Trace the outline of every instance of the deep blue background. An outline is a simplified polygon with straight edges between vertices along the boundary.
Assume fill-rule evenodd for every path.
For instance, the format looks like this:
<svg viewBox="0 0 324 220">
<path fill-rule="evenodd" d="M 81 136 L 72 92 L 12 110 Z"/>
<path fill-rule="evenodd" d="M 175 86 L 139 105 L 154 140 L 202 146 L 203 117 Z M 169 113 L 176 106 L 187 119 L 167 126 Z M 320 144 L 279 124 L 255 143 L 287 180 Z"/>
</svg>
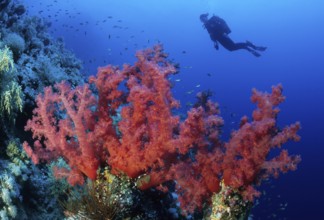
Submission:
<svg viewBox="0 0 324 220">
<path fill-rule="evenodd" d="M 74 51 L 78 57 L 84 61 L 84 74 L 95 74 L 98 65 L 130 63 L 135 61 L 134 54 L 136 50 L 161 42 L 172 59 L 180 64 L 181 72 L 172 79 L 176 84 L 173 90 L 185 110 L 187 104 L 194 101 L 195 93 L 202 90 L 211 89 L 214 93 L 214 99 L 221 105 L 222 115 L 226 120 L 224 137 L 232 129 L 236 128 L 241 116 L 250 115 L 254 107 L 249 100 L 252 88 L 270 91 L 271 85 L 282 83 L 284 87 L 284 94 L 288 99 L 280 106 L 282 110 L 279 116 L 279 125 L 283 126 L 298 120 L 302 125 L 302 129 L 299 133 L 302 137 L 301 142 L 285 144 L 290 152 L 302 155 L 302 161 L 297 171 L 282 176 L 278 179 L 263 185 L 265 192 L 254 212 L 254 219 L 320 219 L 324 217 L 324 148 L 324 24 L 324 2 L 320 0 L 274 0 L 270 1 L 260 0 L 150 0 L 101 0 L 64 0 L 66 1 L 38 0 L 26 1 L 29 14 L 38 15 L 48 18 L 52 23 L 51 30 L 55 36 L 63 36 L 66 46 Z M 263 45 L 269 47 L 262 57 L 257 58 L 245 51 L 228 52 L 222 47 L 216 52 L 206 31 L 199 20 L 199 14 L 206 13 L 216 14 L 225 19 L 232 30 L 231 36 L 234 41 L 242 41 L 249 40 L 258 45 Z"/>
</svg>

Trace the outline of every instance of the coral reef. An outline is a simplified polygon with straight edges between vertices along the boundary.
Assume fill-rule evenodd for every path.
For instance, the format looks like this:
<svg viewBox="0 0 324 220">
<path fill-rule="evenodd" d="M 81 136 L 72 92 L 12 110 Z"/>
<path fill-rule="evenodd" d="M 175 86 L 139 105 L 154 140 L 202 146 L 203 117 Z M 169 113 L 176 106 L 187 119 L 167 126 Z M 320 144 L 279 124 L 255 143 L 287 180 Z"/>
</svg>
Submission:
<svg viewBox="0 0 324 220">
<path fill-rule="evenodd" d="M 69 51 L 65 49 L 62 40 L 58 39 L 53 39 L 48 32 L 49 23 L 42 19 L 35 17 L 31 17 L 25 14 L 25 9 L 23 5 L 17 1 L 13 0 L 1 1 L 2 9 L 0 13 L 1 22 L 0 27 L 0 78 L 1 120 L 0 133 L 6 136 L 13 136 L 14 133 L 18 134 L 22 134 L 24 121 L 26 121 L 26 115 L 21 114 L 21 110 L 28 114 L 33 108 L 35 104 L 34 100 L 37 94 L 43 91 L 44 87 L 65 80 L 69 82 L 73 85 L 82 84 L 84 80 L 80 72 L 81 68 L 81 62 Z M 21 124 L 17 124 L 13 125 L 18 117 Z"/>
<path fill-rule="evenodd" d="M 51 183 L 47 178 L 44 171 L 38 169 L 32 164 L 26 154 L 19 145 L 19 140 L 12 140 L 7 144 L 6 152 L 7 160 L 0 160 L 0 217 L 2 219 L 17 219 L 18 217 L 23 220 L 32 219 L 42 219 L 46 218 L 51 219 L 57 219 L 61 217 L 61 211 L 56 200 L 47 196 L 50 194 L 49 187 Z M 40 198 L 43 202 L 38 202 Z"/>
<path fill-rule="evenodd" d="M 17 81 L 22 88 L 28 106 L 34 105 L 34 98 L 47 86 L 63 80 L 69 81 L 72 85 L 76 85 L 80 84 L 84 81 L 80 73 L 81 67 L 81 61 L 75 58 L 74 54 L 64 48 L 63 40 L 59 39 L 54 39 L 48 32 L 48 28 L 51 24 L 43 19 L 36 17 L 32 17 L 25 15 L 24 6 L 12 0 L 6 4 L 6 8 L 0 12 L 0 17 L 3 22 L 0 23 L 0 35 L 1 37 L 0 46 L 4 47 L 6 44 L 13 53 L 16 70 Z"/>
<path fill-rule="evenodd" d="M 19 35 L 16 33 L 12 32 L 10 33 L 6 33 L 5 37 L 4 35 L 3 38 L 3 44 L 8 46 L 11 50 L 13 53 L 14 60 L 17 61 L 25 49 L 26 48 L 25 44 L 25 40 Z"/>
</svg>

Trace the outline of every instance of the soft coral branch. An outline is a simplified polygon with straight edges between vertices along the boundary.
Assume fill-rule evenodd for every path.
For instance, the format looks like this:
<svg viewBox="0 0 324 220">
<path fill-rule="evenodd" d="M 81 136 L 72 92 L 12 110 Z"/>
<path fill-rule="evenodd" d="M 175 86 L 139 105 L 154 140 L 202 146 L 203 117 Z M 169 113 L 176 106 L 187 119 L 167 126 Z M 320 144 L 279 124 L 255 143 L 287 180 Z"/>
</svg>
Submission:
<svg viewBox="0 0 324 220">
<path fill-rule="evenodd" d="M 300 156 L 289 156 L 287 151 L 282 151 L 279 156 L 271 160 L 267 158 L 271 149 L 276 146 L 280 146 L 289 140 L 299 141 L 300 137 L 296 133 L 301 128 L 298 122 L 285 128 L 280 133 L 276 125 L 276 118 L 279 111 L 277 107 L 284 99 L 282 92 L 282 86 L 279 85 L 272 88 L 272 94 L 262 93 L 253 89 L 253 94 L 251 98 L 252 102 L 256 103 L 258 108 L 253 113 L 253 121 L 249 123 L 245 116 L 242 120 L 240 129 L 232 133 L 230 141 L 225 144 L 226 151 L 222 165 L 223 167 L 223 176 L 225 183 L 233 188 L 242 190 L 249 189 L 255 184 L 271 174 L 278 176 L 279 171 L 284 172 L 296 169 L 296 164 L 300 162 Z M 247 199 L 252 199 L 252 196 Z"/>
<path fill-rule="evenodd" d="M 96 104 L 96 100 L 92 93 L 87 85 L 81 86 L 72 90 L 67 83 L 63 82 L 55 85 L 56 93 L 51 87 L 47 87 L 43 95 L 39 95 L 36 101 L 38 107 L 34 111 L 33 119 L 28 121 L 25 129 L 33 131 L 33 138 L 36 139 L 34 146 L 34 150 L 32 150 L 28 143 L 24 142 L 23 146 L 29 156 L 31 156 L 34 162 L 37 163 L 42 160 L 47 161 L 55 160 L 59 157 L 63 157 L 68 163 L 74 174 L 73 181 L 69 181 L 73 185 L 77 183 L 83 183 L 82 173 L 92 179 L 96 179 L 96 172 L 100 162 L 96 154 L 97 150 L 95 146 L 95 142 L 96 138 L 93 132 L 96 119 L 91 109 Z M 74 177 L 78 174 L 79 178 Z"/>
</svg>

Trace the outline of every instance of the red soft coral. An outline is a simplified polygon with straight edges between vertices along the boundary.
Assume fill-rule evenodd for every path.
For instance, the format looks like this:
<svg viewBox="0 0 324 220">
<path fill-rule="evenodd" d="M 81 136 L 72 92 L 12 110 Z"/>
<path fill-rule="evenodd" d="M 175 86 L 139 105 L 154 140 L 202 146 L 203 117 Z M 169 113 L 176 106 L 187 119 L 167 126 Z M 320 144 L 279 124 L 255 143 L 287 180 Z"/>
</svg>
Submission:
<svg viewBox="0 0 324 220">
<path fill-rule="evenodd" d="M 251 186 L 255 184 L 271 174 L 278 177 L 279 171 L 284 172 L 296 169 L 296 164 L 300 162 L 300 156 L 289 156 L 287 151 L 282 151 L 280 155 L 271 160 L 267 158 L 271 148 L 278 147 L 289 140 L 299 141 L 300 137 L 296 133 L 301 128 L 298 122 L 285 128 L 280 132 L 276 126 L 276 118 L 279 111 L 277 107 L 280 103 L 284 101 L 284 97 L 282 94 L 282 86 L 279 85 L 272 88 L 272 94 L 262 93 L 254 89 L 251 101 L 257 103 L 258 108 L 253 113 L 253 121 L 249 123 L 245 116 L 242 120 L 240 129 L 232 133 L 230 141 L 225 144 L 226 151 L 222 165 L 223 167 L 223 177 L 225 184 L 237 189 L 246 190 L 251 191 Z M 246 196 L 250 201 L 254 196 Z M 248 195 L 248 193 L 243 193 L 243 195 Z"/>
<path fill-rule="evenodd" d="M 279 111 L 277 107 L 284 99 L 281 85 L 274 87 L 271 94 L 263 93 L 253 90 L 252 100 L 258 107 L 253 113 L 253 121 L 249 122 L 247 118 L 243 116 L 239 130 L 233 132 L 231 139 L 226 143 L 221 142 L 219 135 L 223 123 L 216 104 L 208 100 L 209 93 L 198 93 L 199 102 L 187 112 L 187 118 L 181 121 L 178 115 L 173 114 L 173 110 L 179 106 L 179 102 L 173 98 L 168 77 L 176 72 L 174 65 L 167 61 L 160 45 L 137 53 L 137 62 L 133 65 L 126 65 L 121 69 L 111 66 L 99 68 L 97 76 L 89 77 L 89 83 L 72 90 L 65 82 L 55 85 L 55 91 L 49 87 L 45 89 L 44 95 L 38 96 L 33 118 L 27 122 L 26 130 L 32 130 L 35 141 L 33 149 L 25 142 L 23 147 L 35 163 L 42 161 L 51 161 L 62 156 L 71 168 L 54 168 L 56 177 L 67 177 L 71 184 L 82 184 L 84 175 L 92 179 L 96 179 L 96 171 L 101 163 L 109 163 L 114 174 L 123 173 L 134 179 L 138 178 L 139 188 L 144 189 L 152 187 L 166 188 L 160 185 L 170 180 L 175 181 L 181 207 L 185 213 L 191 212 L 209 202 L 213 193 L 217 193 L 220 188 L 219 182 L 223 178 L 225 184 L 241 192 L 245 199 L 252 200 L 259 194 L 252 186 L 270 175 L 278 176 L 279 172 L 285 172 L 296 169 L 296 164 L 300 161 L 300 157 L 292 157 L 284 150 L 279 156 L 269 160 L 268 155 L 271 149 L 282 144 L 291 139 L 297 141 L 300 137 L 296 134 L 300 127 L 299 122 L 279 131 L 276 125 L 276 117 Z M 89 88 L 89 84 L 97 91 L 93 93 Z M 126 87 L 121 84 L 125 82 Z"/>
<path fill-rule="evenodd" d="M 28 121 L 25 129 L 33 131 L 33 137 L 35 140 L 33 151 L 27 142 L 24 142 L 23 146 L 29 156 L 32 158 L 34 163 L 41 161 L 51 161 L 59 157 L 63 157 L 70 167 L 74 178 L 70 183 L 73 185 L 77 183 L 83 184 L 83 180 L 82 173 L 92 179 L 96 179 L 96 173 L 100 162 L 97 153 L 102 150 L 96 144 L 97 137 L 94 133 L 95 117 L 91 109 L 98 103 L 87 85 L 78 87 L 72 90 L 67 83 L 63 82 L 55 85 L 55 93 L 51 87 L 45 88 L 44 95 L 39 95 L 36 100 L 37 104 L 37 108 L 33 111 L 34 115 L 32 119 Z"/>
</svg>

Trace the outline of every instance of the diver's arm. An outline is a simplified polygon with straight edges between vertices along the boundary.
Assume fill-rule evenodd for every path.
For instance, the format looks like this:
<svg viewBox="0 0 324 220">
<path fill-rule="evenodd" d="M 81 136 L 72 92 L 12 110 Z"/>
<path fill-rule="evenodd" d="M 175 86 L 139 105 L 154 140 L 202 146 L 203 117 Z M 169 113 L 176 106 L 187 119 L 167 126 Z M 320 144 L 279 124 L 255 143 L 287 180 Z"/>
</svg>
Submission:
<svg viewBox="0 0 324 220">
<path fill-rule="evenodd" d="M 217 51 L 219 48 L 218 41 L 215 40 L 214 43 L 214 47 Z"/>
</svg>

